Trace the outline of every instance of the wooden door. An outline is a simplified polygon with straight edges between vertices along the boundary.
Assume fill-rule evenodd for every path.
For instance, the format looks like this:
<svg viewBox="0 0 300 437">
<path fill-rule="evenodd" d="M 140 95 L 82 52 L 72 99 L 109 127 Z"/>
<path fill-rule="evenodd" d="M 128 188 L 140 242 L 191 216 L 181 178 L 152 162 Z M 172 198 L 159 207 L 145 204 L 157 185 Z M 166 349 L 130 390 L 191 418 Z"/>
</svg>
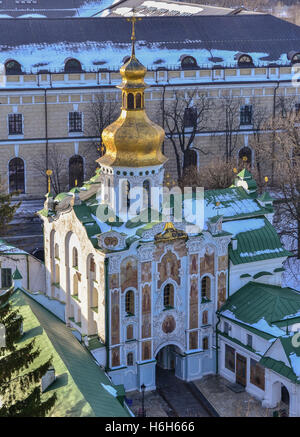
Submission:
<svg viewBox="0 0 300 437">
<path fill-rule="evenodd" d="M 236 354 L 236 383 L 237 383 L 243 386 L 246 386 L 247 376 L 247 358 L 239 354 Z"/>
</svg>

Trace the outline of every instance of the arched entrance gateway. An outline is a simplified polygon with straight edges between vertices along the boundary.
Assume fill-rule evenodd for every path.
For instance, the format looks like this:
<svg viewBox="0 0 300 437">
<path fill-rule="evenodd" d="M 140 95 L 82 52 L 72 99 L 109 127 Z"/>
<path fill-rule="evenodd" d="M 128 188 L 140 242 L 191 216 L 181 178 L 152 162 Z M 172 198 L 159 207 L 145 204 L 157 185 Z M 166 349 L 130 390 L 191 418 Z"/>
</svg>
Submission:
<svg viewBox="0 0 300 437">
<path fill-rule="evenodd" d="M 183 379 L 183 361 L 184 355 L 180 346 L 175 344 L 163 344 L 157 351 L 155 356 L 156 362 L 156 386 L 159 387 L 161 379 L 165 377 L 166 371 L 170 372 L 178 378 Z"/>
</svg>

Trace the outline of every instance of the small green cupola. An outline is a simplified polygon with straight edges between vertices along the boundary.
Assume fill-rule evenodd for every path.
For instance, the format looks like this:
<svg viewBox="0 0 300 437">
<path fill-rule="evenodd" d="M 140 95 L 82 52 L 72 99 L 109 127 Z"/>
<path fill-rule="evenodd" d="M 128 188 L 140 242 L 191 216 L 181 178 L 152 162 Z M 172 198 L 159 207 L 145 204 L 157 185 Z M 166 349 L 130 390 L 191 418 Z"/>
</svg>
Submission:
<svg viewBox="0 0 300 437">
<path fill-rule="evenodd" d="M 239 173 L 238 173 L 236 179 L 235 177 L 234 185 L 238 187 L 240 186 L 244 188 L 247 193 L 247 194 L 251 195 L 254 197 L 258 196 L 257 195 L 257 184 L 251 173 L 246 169 L 244 169 Z"/>
</svg>

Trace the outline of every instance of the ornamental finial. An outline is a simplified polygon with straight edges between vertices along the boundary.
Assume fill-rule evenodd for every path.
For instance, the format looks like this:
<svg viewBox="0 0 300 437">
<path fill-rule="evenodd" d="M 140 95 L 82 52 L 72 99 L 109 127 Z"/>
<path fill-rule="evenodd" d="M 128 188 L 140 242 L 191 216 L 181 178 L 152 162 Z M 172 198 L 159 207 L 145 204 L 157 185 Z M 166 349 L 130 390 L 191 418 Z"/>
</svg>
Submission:
<svg viewBox="0 0 300 437">
<path fill-rule="evenodd" d="M 127 22 L 128 21 L 132 23 L 132 31 L 131 36 L 132 46 L 132 50 L 131 57 L 134 57 L 135 55 L 135 43 L 136 39 L 135 32 L 135 25 L 136 21 L 140 21 L 141 19 L 142 18 L 138 18 L 133 14 L 135 14 L 135 10 L 133 8 L 132 12 L 132 16 L 129 18 L 127 18 Z"/>
</svg>

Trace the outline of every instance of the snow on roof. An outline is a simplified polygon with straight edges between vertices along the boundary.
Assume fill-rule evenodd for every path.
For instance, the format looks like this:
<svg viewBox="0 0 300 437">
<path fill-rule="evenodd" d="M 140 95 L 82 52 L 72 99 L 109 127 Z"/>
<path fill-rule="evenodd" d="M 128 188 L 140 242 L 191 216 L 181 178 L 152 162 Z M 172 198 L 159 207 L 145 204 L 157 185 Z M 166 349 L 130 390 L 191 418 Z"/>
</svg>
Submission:
<svg viewBox="0 0 300 437">
<path fill-rule="evenodd" d="M 163 16 L 145 17 L 138 25 L 136 51 L 138 58 L 146 67 L 156 69 L 158 60 L 160 67 L 180 68 L 182 57 L 189 55 L 195 58 L 199 67 L 210 68 L 217 65 L 228 66 L 236 66 L 238 54 L 248 53 L 256 66 L 268 65 L 275 62 L 279 65 L 290 64 L 287 54 L 292 50 L 299 50 L 300 38 L 300 28 L 271 16 L 260 15 L 222 16 L 210 16 L 192 15 L 190 16 Z M 54 72 L 63 71 L 65 60 L 71 57 L 78 59 L 85 71 L 97 71 L 101 68 L 116 70 L 121 66 L 124 58 L 130 51 L 130 24 L 122 17 L 116 18 L 101 18 L 101 26 L 98 18 L 41 19 L 1 19 L 2 31 L 0 37 L 0 62 L 4 63 L 10 59 L 14 59 L 20 63 L 24 72 L 36 72 L 41 69 Z"/>
<path fill-rule="evenodd" d="M 245 232 L 256 230 L 261 228 L 265 226 L 265 220 L 262 218 L 253 218 L 255 219 L 236 220 L 231 222 L 227 222 L 223 223 L 222 227 L 225 231 L 230 233 L 234 236 L 235 236 L 240 233 Z"/>
<path fill-rule="evenodd" d="M 241 323 L 245 325 L 253 328 L 266 333 L 275 337 L 279 337 L 284 335 L 285 331 L 274 325 L 269 325 L 269 324 L 265 319 L 264 317 L 259 320 L 255 323 L 251 324 L 244 321 L 238 319 L 233 312 L 227 309 L 228 310 L 226 310 L 222 312 L 222 316 L 224 316 L 230 319 Z"/>
<path fill-rule="evenodd" d="M 294 372 L 296 375 L 299 380 L 300 378 L 300 357 L 295 354 L 296 353 L 291 353 L 289 356 L 290 361 Z"/>
</svg>

